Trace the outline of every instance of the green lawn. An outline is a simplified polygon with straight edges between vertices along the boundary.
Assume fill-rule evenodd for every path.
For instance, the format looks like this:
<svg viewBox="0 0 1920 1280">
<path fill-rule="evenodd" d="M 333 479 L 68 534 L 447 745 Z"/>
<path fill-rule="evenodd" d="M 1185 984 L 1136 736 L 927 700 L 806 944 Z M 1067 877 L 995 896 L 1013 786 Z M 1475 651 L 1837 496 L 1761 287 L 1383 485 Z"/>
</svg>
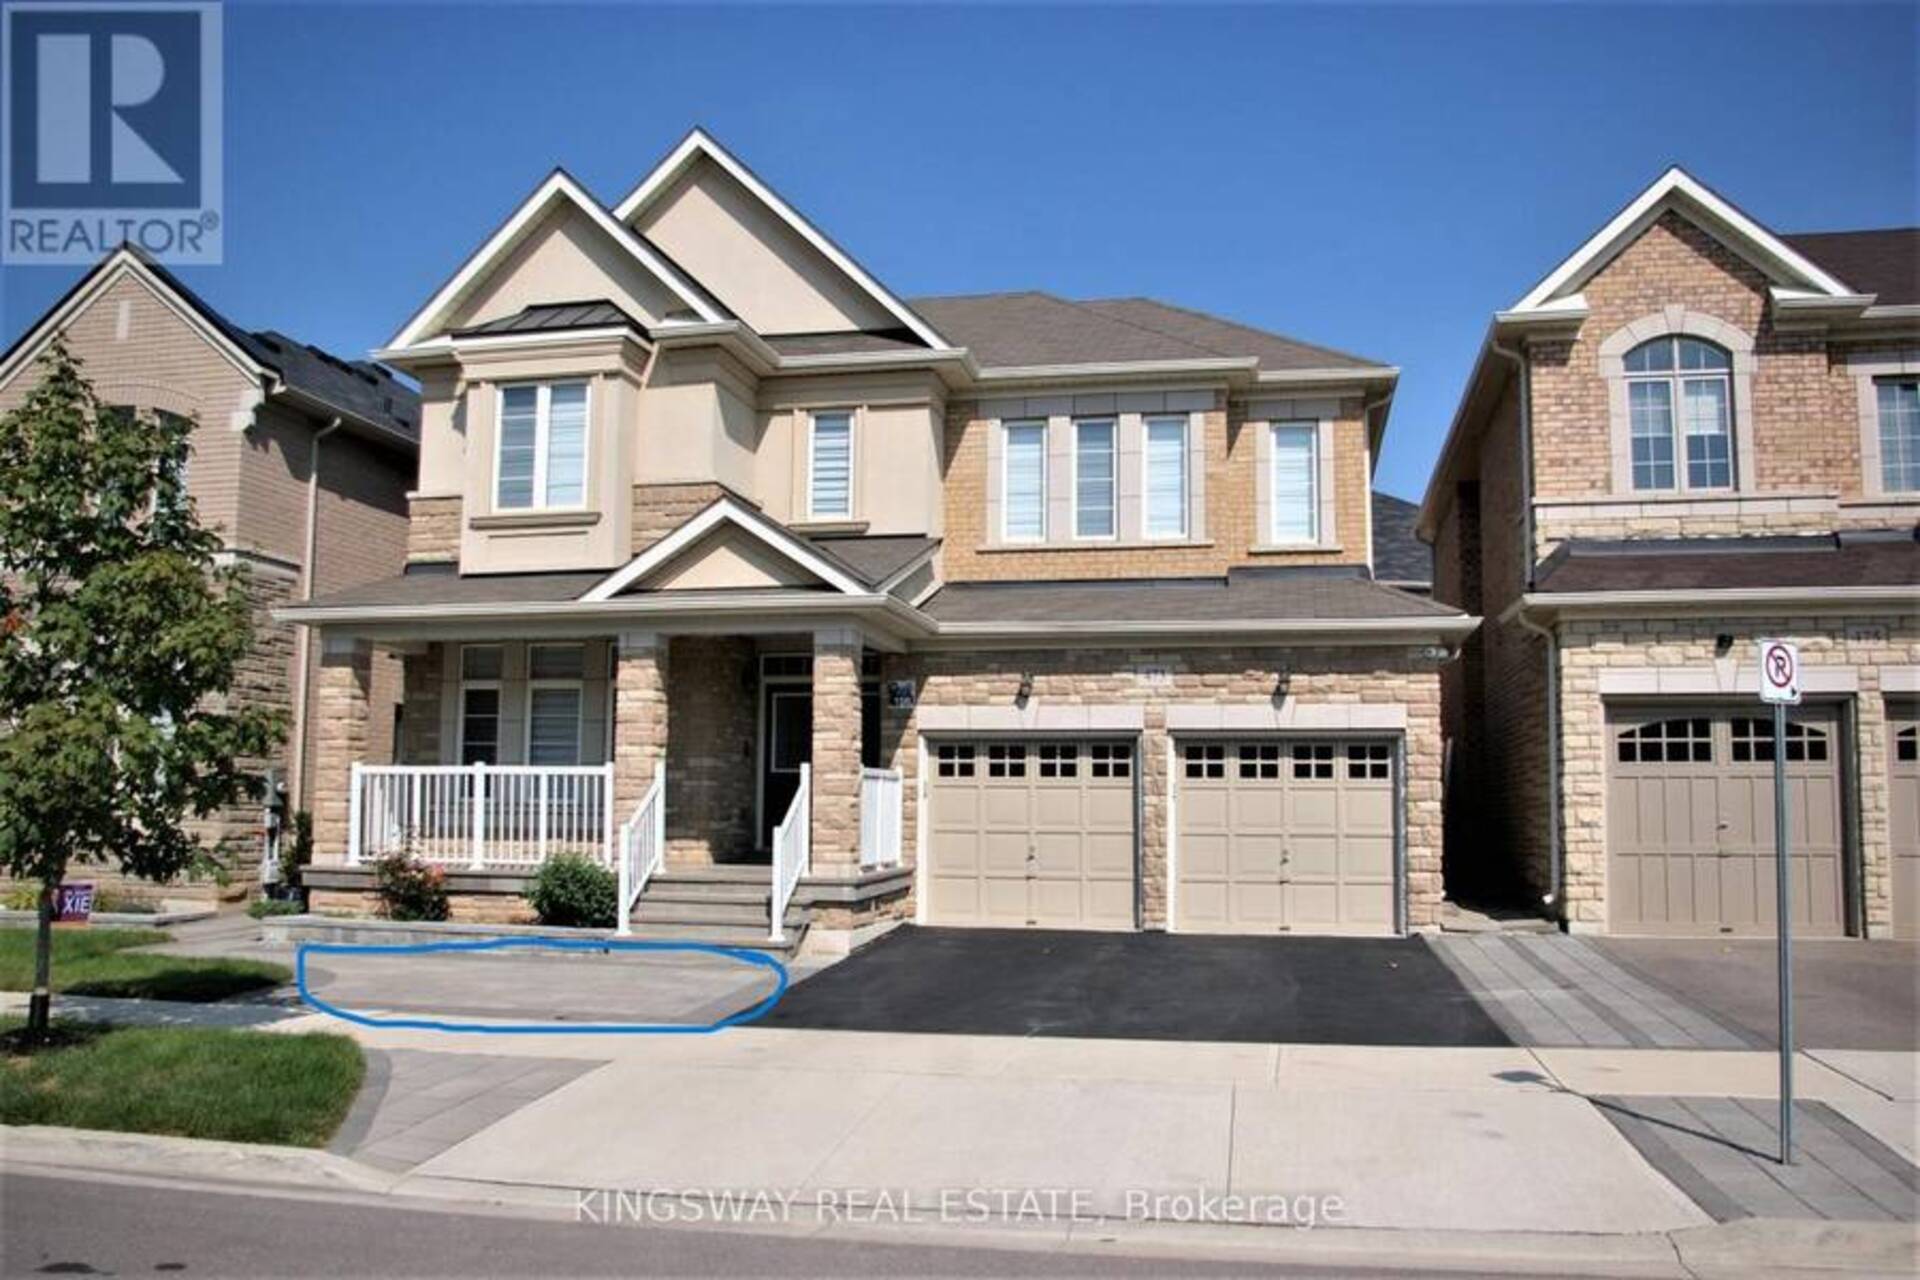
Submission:
<svg viewBox="0 0 1920 1280">
<path fill-rule="evenodd" d="M 358 1046 L 348 1037 L 329 1034 L 286 1034 L 211 1028 L 121 1028 L 68 1021 L 55 1022 L 53 1042 L 44 1046 L 25 1045 L 18 1018 L 0 1019 L 0 1124 L 34 1124 L 312 1147 L 323 1146 L 342 1122 L 361 1084 L 365 1066 Z"/>
<path fill-rule="evenodd" d="M 55 930 L 52 970 L 53 990 L 69 994 L 205 1002 L 279 986 L 291 980 L 291 972 L 283 966 L 256 961 L 159 955 L 126 950 L 167 941 L 169 934 L 153 929 L 90 928 Z M 0 928 L 0 990 L 24 991 L 32 988 L 35 932 L 32 928 Z"/>
</svg>

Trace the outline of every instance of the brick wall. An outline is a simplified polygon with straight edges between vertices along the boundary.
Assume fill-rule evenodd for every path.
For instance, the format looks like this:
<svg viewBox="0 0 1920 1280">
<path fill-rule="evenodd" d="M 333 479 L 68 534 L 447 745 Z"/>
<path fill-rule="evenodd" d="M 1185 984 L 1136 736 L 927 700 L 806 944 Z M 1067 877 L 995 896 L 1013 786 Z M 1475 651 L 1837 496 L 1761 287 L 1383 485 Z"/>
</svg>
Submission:
<svg viewBox="0 0 1920 1280">
<path fill-rule="evenodd" d="M 1603 672 L 1660 666 L 1687 667 L 1699 673 L 1715 670 L 1717 634 L 1732 635 L 1735 654 L 1751 654 L 1759 637 L 1790 638 L 1799 644 L 1804 668 L 1848 667 L 1856 674 L 1860 691 L 1854 699 L 1858 779 L 1843 775 L 1843 785 L 1858 785 L 1860 800 L 1860 849 L 1867 927 L 1876 936 L 1890 929 L 1892 911 L 1886 707 L 1881 685 L 1884 667 L 1920 667 L 1920 624 L 1912 614 L 1839 618 L 1804 616 L 1647 620 L 1577 620 L 1562 624 L 1562 714 L 1567 747 L 1563 783 L 1568 916 L 1578 925 L 1601 927 L 1607 919 L 1606 812 L 1607 741 L 1600 681 Z"/>
<path fill-rule="evenodd" d="M 1359 399 L 1342 400 L 1334 428 L 1334 477 L 1337 551 L 1254 552 L 1260 539 L 1256 527 L 1257 430 L 1247 423 L 1248 405 L 1219 392 L 1212 410 L 1198 416 L 1204 433 L 1205 542 L 1194 544 L 1146 544 L 1022 547 L 990 547 L 987 527 L 989 486 L 999 481 L 989 474 L 989 436 L 996 426 L 978 401 L 955 401 L 948 406 L 942 463 L 945 486 L 944 575 L 948 581 L 1216 575 L 1236 564 L 1366 563 L 1366 523 L 1370 489 L 1367 431 Z"/>
<path fill-rule="evenodd" d="M 1537 543 L 1542 556 L 1565 537 L 1674 537 L 1829 531 L 1837 527 L 1913 522 L 1914 512 L 1850 511 L 1841 504 L 1862 500 L 1865 490 L 1857 417 L 1857 382 L 1847 363 L 1847 346 L 1820 332 L 1782 332 L 1775 326 L 1765 276 L 1687 219 L 1670 210 L 1581 289 L 1590 312 L 1573 338 L 1530 342 L 1536 494 L 1543 503 Z M 1752 458 L 1753 487 L 1735 496 L 1663 499 L 1614 490 L 1608 384 L 1601 372 L 1600 346 L 1628 324 L 1675 307 L 1722 321 L 1754 340 L 1751 420 L 1734 420 L 1735 451 Z M 1858 344 L 1864 350 L 1886 349 L 1884 344 Z"/>
<path fill-rule="evenodd" d="M 1301 705 L 1336 703 L 1404 703 L 1407 710 L 1406 828 L 1410 926 L 1423 929 L 1436 923 L 1442 892 L 1440 680 L 1438 664 L 1407 649 L 1204 648 L 1138 651 L 1055 650 L 888 655 L 885 678 L 915 680 L 920 708 L 945 705 L 1012 706 L 1024 673 L 1033 675 L 1032 705 L 1137 705 L 1142 708 L 1143 880 L 1144 918 L 1149 927 L 1165 928 L 1167 873 L 1166 806 L 1166 706 L 1170 703 L 1271 704 L 1279 668 L 1290 671 L 1289 696 Z M 884 764 L 904 770 L 909 805 L 904 821 L 907 862 L 916 860 L 914 794 L 917 788 L 919 737 L 915 720 L 890 710 L 883 716 Z M 1172 683 L 1147 689 L 1134 673 L 1141 663 L 1168 667 Z"/>
<path fill-rule="evenodd" d="M 753 851 L 756 782 L 756 713 L 752 680 L 756 678 L 757 650 L 751 637 L 685 636 L 672 639 L 668 692 L 667 749 L 670 802 L 667 811 L 668 860 L 675 865 L 702 865 L 741 859 Z"/>
</svg>

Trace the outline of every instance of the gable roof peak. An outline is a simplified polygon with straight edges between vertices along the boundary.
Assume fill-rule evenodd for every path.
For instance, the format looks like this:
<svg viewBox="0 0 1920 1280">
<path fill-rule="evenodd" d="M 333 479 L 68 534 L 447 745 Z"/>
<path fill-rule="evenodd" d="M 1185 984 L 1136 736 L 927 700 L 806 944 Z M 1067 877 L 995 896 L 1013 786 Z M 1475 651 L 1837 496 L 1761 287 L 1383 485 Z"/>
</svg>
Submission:
<svg viewBox="0 0 1920 1280">
<path fill-rule="evenodd" d="M 1677 164 L 1671 165 L 1501 316 L 1516 319 L 1577 309 L 1582 286 L 1668 210 L 1677 210 L 1762 271 L 1774 284 L 1832 298 L 1854 297 L 1852 290 L 1772 231 Z"/>
<path fill-rule="evenodd" d="M 632 229 L 646 210 L 696 161 L 703 158 L 716 165 L 761 204 L 931 349 L 950 350 L 953 346 L 902 299 L 884 286 L 845 250 L 796 209 L 701 126 L 695 125 L 669 153 L 649 171 L 612 212 L 622 223 Z"/>
</svg>

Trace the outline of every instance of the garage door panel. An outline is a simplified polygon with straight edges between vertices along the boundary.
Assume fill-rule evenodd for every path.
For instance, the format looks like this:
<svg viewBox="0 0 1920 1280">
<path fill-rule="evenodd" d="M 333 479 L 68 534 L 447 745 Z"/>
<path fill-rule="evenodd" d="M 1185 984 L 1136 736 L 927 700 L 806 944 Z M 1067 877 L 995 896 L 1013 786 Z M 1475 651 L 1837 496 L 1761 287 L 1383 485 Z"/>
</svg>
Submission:
<svg viewBox="0 0 1920 1280">
<path fill-rule="evenodd" d="M 1039 740 L 1031 742 L 984 742 L 938 745 L 930 785 L 937 832 L 932 840 L 928 916 L 935 923 L 1070 927 L 1130 927 L 1134 921 L 1135 863 L 1133 751 L 1125 745 Z"/>
<path fill-rule="evenodd" d="M 1177 830 L 1175 925 L 1189 931 L 1369 933 L 1390 932 L 1395 924 L 1397 896 L 1395 842 L 1397 819 L 1391 743 L 1290 739 L 1259 742 L 1182 742 L 1175 769 Z"/>
<path fill-rule="evenodd" d="M 1750 705 L 1739 708 L 1611 709 L 1608 725 L 1608 893 L 1610 926 L 1618 931 L 1681 934 L 1772 933 L 1774 907 L 1773 744 L 1771 718 Z M 1796 918 L 1813 934 L 1839 934 L 1844 926 L 1842 810 L 1838 768 L 1838 720 L 1831 708 L 1813 707 L 1794 710 L 1785 747 L 1795 864 L 1792 874 Z"/>
<path fill-rule="evenodd" d="M 1892 914 L 1894 935 L 1900 938 L 1920 938 L 1920 714 L 1908 703 L 1889 707 L 1889 823 L 1892 857 Z"/>
</svg>

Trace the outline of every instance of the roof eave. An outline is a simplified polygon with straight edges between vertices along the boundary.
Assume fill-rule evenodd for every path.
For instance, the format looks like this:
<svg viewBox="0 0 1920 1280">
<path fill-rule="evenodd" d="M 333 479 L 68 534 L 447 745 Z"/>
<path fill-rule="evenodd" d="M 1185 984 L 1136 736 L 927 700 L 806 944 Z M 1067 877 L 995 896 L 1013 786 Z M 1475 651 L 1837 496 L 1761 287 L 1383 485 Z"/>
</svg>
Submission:
<svg viewBox="0 0 1920 1280">
<path fill-rule="evenodd" d="M 1835 613 L 1856 612 L 1863 607 L 1889 606 L 1912 612 L 1917 588 L 1907 585 L 1697 589 L 1662 589 L 1574 592 L 1533 592 L 1524 594 L 1501 614 L 1502 623 L 1520 616 L 1547 622 L 1563 616 L 1682 616 L 1775 611 L 1786 606 L 1800 612 Z"/>
</svg>

